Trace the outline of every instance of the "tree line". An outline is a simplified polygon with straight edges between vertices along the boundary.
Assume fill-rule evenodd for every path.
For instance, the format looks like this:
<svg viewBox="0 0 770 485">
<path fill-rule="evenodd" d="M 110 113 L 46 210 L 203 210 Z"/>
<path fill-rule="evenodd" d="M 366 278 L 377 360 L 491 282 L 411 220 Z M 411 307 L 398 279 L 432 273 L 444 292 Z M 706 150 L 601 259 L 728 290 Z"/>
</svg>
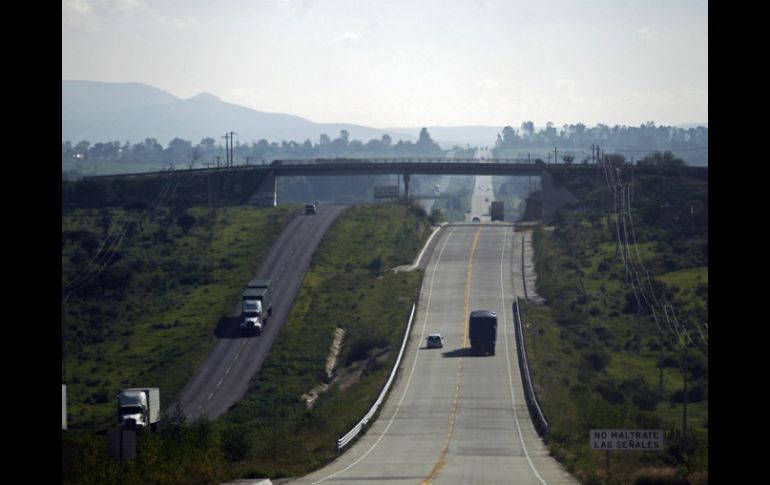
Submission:
<svg viewBox="0 0 770 485">
<path fill-rule="evenodd" d="M 503 128 L 495 143 L 494 156 L 502 158 L 514 158 L 519 155 L 513 149 L 540 147 L 576 148 L 585 149 L 592 145 L 622 149 L 658 151 L 675 150 L 708 150 L 708 128 L 703 126 L 684 128 L 657 126 L 652 121 L 638 127 L 600 124 L 590 128 L 581 123 L 564 125 L 559 130 L 549 121 L 544 129 L 536 130 L 532 121 L 525 121 L 518 130 L 509 125 Z M 232 151 L 234 163 L 239 165 L 268 163 L 276 159 L 293 159 L 339 157 L 365 158 L 378 157 L 444 157 L 451 151 L 455 157 L 472 157 L 474 149 L 456 146 L 449 150 L 443 150 L 431 137 L 427 129 L 423 127 L 416 142 L 400 140 L 394 143 L 389 134 L 365 142 L 351 138 L 348 130 L 342 130 L 336 139 L 322 133 L 316 143 L 307 138 L 304 142 L 289 141 L 269 142 L 265 139 L 248 143 L 235 142 Z M 86 139 L 74 144 L 69 140 L 62 142 L 62 164 L 85 162 L 96 163 L 105 161 L 129 164 L 136 163 L 155 164 L 159 166 L 196 167 L 226 163 L 226 148 L 214 138 L 206 137 L 196 144 L 180 138 L 174 138 L 165 147 L 153 137 L 137 143 L 114 141 L 91 143 Z"/>
<path fill-rule="evenodd" d="M 566 147 L 583 148 L 596 144 L 604 146 L 646 149 L 651 151 L 655 150 L 693 148 L 708 148 L 708 128 L 703 126 L 693 127 L 687 129 L 670 126 L 657 126 L 651 121 L 637 127 L 616 125 L 612 127 L 604 124 L 598 124 L 592 129 L 581 123 L 564 125 L 558 130 L 551 121 L 542 129 L 537 132 L 532 121 L 524 121 L 518 130 L 510 126 L 505 126 L 497 138 L 495 145 L 497 149 L 537 147 Z"/>
<path fill-rule="evenodd" d="M 257 164 L 283 158 L 292 159 L 332 157 L 434 157 L 443 156 L 445 152 L 431 137 L 426 128 L 421 128 L 417 142 L 400 140 L 394 144 L 391 136 L 386 134 L 379 139 L 372 139 L 365 143 L 359 140 L 351 140 L 348 130 L 341 130 L 339 137 L 332 139 L 326 134 L 321 134 L 317 144 L 308 139 L 301 143 L 294 141 L 269 142 L 264 139 L 250 143 L 241 143 L 237 141 L 233 144 L 232 153 L 236 164 Z M 69 141 L 62 142 L 62 163 L 82 161 L 94 162 L 105 161 L 125 163 L 155 163 L 159 165 L 200 166 L 216 162 L 225 163 L 226 149 L 213 138 L 207 136 L 194 146 L 191 141 L 175 138 L 165 147 L 154 138 L 147 138 L 142 142 L 132 144 L 128 141 L 122 144 L 118 141 L 91 143 L 85 139 L 74 145 Z"/>
</svg>

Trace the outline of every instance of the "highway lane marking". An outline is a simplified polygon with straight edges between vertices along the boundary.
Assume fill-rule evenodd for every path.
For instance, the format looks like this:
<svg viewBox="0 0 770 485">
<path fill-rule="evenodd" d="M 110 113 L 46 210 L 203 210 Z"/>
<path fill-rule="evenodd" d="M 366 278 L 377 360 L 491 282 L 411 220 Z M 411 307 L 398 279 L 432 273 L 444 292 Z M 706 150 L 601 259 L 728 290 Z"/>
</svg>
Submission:
<svg viewBox="0 0 770 485">
<path fill-rule="evenodd" d="M 408 391 L 419 356 L 420 347 L 420 343 L 424 340 L 427 322 L 431 301 L 433 286 L 438 266 L 448 241 L 456 229 L 453 227 L 451 231 L 447 234 L 446 238 L 439 253 L 434 267 L 427 299 L 426 308 L 420 340 L 415 351 L 415 356 L 412 367 L 405 385 L 403 393 L 397 405 L 394 413 L 385 429 L 375 442 L 364 454 L 351 464 L 344 468 L 326 477 L 311 483 L 313 485 L 318 484 L 331 478 L 352 468 L 368 456 L 382 440 L 385 436 L 394 422 L 400 410 L 402 404 Z"/>
<path fill-rule="evenodd" d="M 241 344 L 233 359 L 226 370 L 224 375 L 222 376 L 212 392 L 208 395 L 207 401 L 210 401 L 214 395 L 221 385 L 224 379 L 229 373 L 232 367 L 239 357 L 248 339 L 242 339 Z"/>
<path fill-rule="evenodd" d="M 516 408 L 516 402 L 513 387 L 513 379 L 511 371 L 511 363 L 509 351 L 509 347 L 506 306 L 505 305 L 505 293 L 503 277 L 504 273 L 504 267 L 505 245 L 507 238 L 507 230 L 504 234 L 504 239 L 501 252 L 500 274 L 501 288 L 501 293 L 503 304 L 503 322 L 506 354 L 508 378 L 512 405 L 517 429 L 520 442 L 524 451 L 525 456 L 530 467 L 534 474 L 543 485 L 547 485 L 547 483 L 538 473 L 529 455 L 523 438 Z"/>
<path fill-rule="evenodd" d="M 423 480 L 422 485 L 432 485 L 433 480 L 437 478 L 445 464 L 450 441 L 453 434 L 456 417 L 458 399 L 461 380 L 461 374 L 463 363 L 463 357 L 460 357 L 456 377 L 456 386 L 452 404 L 452 409 L 450 415 L 450 422 L 447 437 L 438 459 L 428 476 Z M 465 349 L 468 335 L 468 319 L 470 303 L 470 294 L 472 279 L 472 264 L 483 225 L 482 222 L 475 234 L 468 260 L 468 268 L 466 278 L 464 306 L 464 311 L 462 323 L 464 331 L 463 332 L 462 348 Z"/>
</svg>

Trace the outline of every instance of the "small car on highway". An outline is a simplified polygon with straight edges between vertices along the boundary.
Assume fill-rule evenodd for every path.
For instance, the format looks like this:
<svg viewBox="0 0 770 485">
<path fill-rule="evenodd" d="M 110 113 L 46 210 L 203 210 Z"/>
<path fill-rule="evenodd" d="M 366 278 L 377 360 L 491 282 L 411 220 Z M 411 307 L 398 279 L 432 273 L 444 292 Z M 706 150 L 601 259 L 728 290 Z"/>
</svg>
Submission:
<svg viewBox="0 0 770 485">
<path fill-rule="evenodd" d="M 427 343 L 426 348 L 443 348 L 443 337 L 439 334 L 432 334 L 427 337 Z"/>
</svg>

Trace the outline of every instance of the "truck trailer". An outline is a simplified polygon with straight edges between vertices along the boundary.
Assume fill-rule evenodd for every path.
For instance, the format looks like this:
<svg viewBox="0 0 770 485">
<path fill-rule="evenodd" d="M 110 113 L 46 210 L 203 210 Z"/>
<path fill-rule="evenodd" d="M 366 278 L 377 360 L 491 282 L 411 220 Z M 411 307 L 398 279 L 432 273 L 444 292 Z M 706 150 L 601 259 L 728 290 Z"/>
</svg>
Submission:
<svg viewBox="0 0 770 485">
<path fill-rule="evenodd" d="M 148 428 L 154 430 L 160 420 L 160 407 L 159 388 L 131 388 L 119 391 L 117 398 L 118 414 L 117 412 L 118 425 L 125 429 L 134 429 L 140 431 Z"/>
<path fill-rule="evenodd" d="M 492 201 L 490 207 L 490 217 L 491 221 L 504 221 L 504 201 Z"/>
<path fill-rule="evenodd" d="M 243 332 L 253 332 L 259 335 L 267 324 L 268 317 L 272 315 L 272 290 L 270 280 L 260 279 L 252 279 L 248 284 L 246 289 L 242 294 L 242 309 L 240 327 Z"/>
<path fill-rule="evenodd" d="M 495 350 L 497 330 L 497 316 L 495 312 L 484 310 L 476 310 L 471 312 L 469 320 L 469 335 L 472 352 L 477 355 L 495 355 Z"/>
</svg>

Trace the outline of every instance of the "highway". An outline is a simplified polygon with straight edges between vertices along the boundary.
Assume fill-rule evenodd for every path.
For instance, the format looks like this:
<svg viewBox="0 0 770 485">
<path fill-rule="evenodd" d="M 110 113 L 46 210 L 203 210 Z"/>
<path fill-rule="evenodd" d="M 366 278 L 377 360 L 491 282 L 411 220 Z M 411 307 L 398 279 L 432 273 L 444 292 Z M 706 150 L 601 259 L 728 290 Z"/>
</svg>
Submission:
<svg viewBox="0 0 770 485">
<path fill-rule="evenodd" d="M 240 302 L 233 308 L 231 314 L 220 323 L 216 331 L 217 343 L 181 394 L 180 400 L 183 411 L 188 418 L 195 418 L 204 415 L 211 419 L 217 418 L 226 412 L 232 404 L 241 399 L 247 390 L 251 379 L 259 370 L 290 311 L 291 305 L 300 287 L 314 252 L 329 226 L 342 211 L 345 206 L 319 206 L 315 216 L 299 215 L 289 223 L 263 259 L 255 277 L 271 279 L 273 287 L 273 314 L 268 320 L 266 327 L 260 336 L 241 337 L 239 331 Z M 247 281 L 243 281 L 244 289 Z"/>
<path fill-rule="evenodd" d="M 491 175 L 478 175 L 474 177 L 473 193 L 470 202 L 470 213 L 465 213 L 465 220 L 470 223 L 474 217 L 478 217 L 481 222 L 489 222 L 491 219 L 489 215 L 490 204 L 494 199 L 494 195 Z M 476 150 L 473 158 L 482 161 L 490 159 L 490 153 L 486 150 L 481 148 Z"/>
<path fill-rule="evenodd" d="M 519 484 L 576 483 L 548 453 L 535 431 L 524 402 L 515 346 L 512 319 L 513 286 L 512 269 L 521 262 L 512 252 L 513 228 L 506 223 L 450 225 L 443 229 L 433 249 L 423 282 L 416 318 L 396 384 L 375 422 L 365 434 L 333 463 L 291 483 L 296 484 L 380 484 L 384 482 L 400 484 L 430 483 L 443 484 Z M 473 356 L 468 352 L 467 321 L 470 310 L 490 309 L 498 314 L 497 354 L 484 357 Z M 440 333 L 445 336 L 444 349 L 425 349 L 425 337 L 431 333 Z"/>
</svg>

